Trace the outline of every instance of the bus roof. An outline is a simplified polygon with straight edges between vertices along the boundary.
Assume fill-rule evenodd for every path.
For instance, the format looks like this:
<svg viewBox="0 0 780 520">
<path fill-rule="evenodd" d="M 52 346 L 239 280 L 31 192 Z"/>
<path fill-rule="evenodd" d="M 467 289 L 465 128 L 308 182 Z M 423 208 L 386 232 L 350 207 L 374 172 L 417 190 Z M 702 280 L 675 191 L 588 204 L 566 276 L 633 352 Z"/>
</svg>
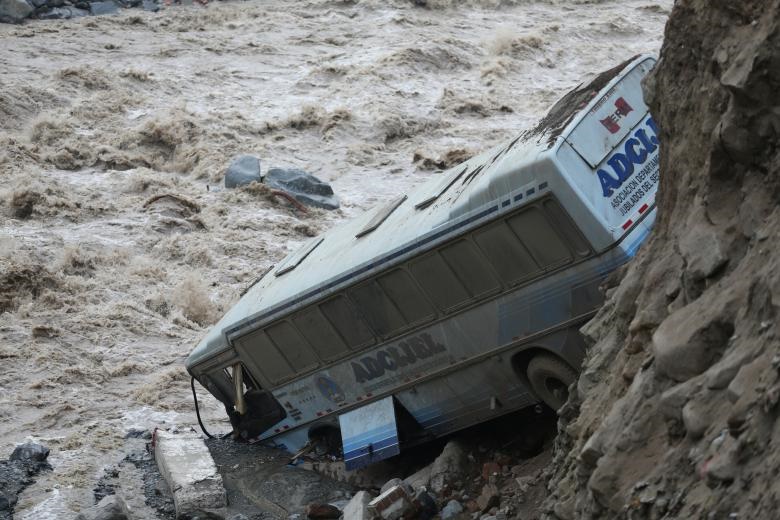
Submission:
<svg viewBox="0 0 780 520">
<path fill-rule="evenodd" d="M 485 205 L 509 194 L 522 191 L 534 184 L 545 183 L 551 169 L 533 168 L 547 151 L 554 150 L 589 108 L 597 93 L 610 86 L 620 73 L 639 58 L 630 60 L 598 76 L 585 86 L 580 85 L 563 97 L 535 127 L 517 136 L 435 176 L 407 194 L 335 227 L 306 243 L 265 274 L 209 332 L 187 359 L 187 366 L 191 367 L 228 347 L 227 337 L 248 326 L 252 328 L 276 318 L 279 312 L 316 300 L 338 289 L 368 277 L 374 272 L 399 262 L 412 252 L 431 248 L 442 230 L 472 220 Z"/>
</svg>

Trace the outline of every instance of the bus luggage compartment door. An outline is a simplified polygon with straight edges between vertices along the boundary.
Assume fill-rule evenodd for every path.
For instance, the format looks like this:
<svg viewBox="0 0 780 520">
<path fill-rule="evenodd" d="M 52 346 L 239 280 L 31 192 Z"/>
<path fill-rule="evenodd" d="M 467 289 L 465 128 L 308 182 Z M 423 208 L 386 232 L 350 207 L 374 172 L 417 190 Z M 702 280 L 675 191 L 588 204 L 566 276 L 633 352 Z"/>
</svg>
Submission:
<svg viewBox="0 0 780 520">
<path fill-rule="evenodd" d="M 398 429 L 394 404 L 392 395 L 341 415 L 339 418 L 345 465 L 347 470 L 359 469 L 377 461 L 397 455 L 400 451 Z"/>
</svg>

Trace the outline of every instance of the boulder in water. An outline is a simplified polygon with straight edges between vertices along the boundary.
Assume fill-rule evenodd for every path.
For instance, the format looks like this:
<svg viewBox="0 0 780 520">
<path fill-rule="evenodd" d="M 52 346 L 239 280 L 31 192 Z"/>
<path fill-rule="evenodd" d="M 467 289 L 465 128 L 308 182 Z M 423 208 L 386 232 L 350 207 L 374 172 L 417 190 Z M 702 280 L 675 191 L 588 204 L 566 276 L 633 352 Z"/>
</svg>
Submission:
<svg viewBox="0 0 780 520">
<path fill-rule="evenodd" d="M 115 14 L 119 11 L 119 7 L 114 1 L 110 0 L 104 1 L 90 2 L 90 11 L 92 15 L 100 15 Z"/>
<path fill-rule="evenodd" d="M 76 7 L 64 6 L 66 7 L 56 7 L 38 15 L 39 19 L 47 20 L 64 19 L 68 19 L 88 16 L 89 12 L 83 9 L 80 9 Z"/>
<path fill-rule="evenodd" d="M 300 202 L 304 204 L 329 210 L 339 209 L 340 203 L 329 184 L 302 170 L 298 169 L 270 168 L 263 179 L 264 183 L 272 188 L 287 192 Z"/>
<path fill-rule="evenodd" d="M 50 452 L 48 448 L 40 444 L 31 442 L 27 442 L 16 447 L 12 453 L 9 460 L 13 461 L 16 460 L 29 460 L 38 462 L 42 462 L 46 460 Z"/>
<path fill-rule="evenodd" d="M 227 169 L 224 180 L 226 188 L 233 188 L 249 184 L 252 182 L 262 182 L 260 159 L 254 156 L 248 155 L 242 155 L 235 158 Z"/>
<path fill-rule="evenodd" d="M 30 15 L 34 10 L 32 6 L 24 0 L 0 0 L 0 22 L 11 23 L 20 23 Z"/>
</svg>

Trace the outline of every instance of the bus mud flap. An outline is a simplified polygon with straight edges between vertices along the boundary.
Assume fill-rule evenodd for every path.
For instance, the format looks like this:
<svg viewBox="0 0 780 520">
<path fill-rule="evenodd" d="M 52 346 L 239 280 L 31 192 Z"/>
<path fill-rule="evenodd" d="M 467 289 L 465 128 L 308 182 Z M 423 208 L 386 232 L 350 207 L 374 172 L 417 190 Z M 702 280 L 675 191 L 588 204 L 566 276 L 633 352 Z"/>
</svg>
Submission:
<svg viewBox="0 0 780 520">
<path fill-rule="evenodd" d="M 383 399 L 376 401 L 344 414 L 339 417 L 345 465 L 347 470 L 353 470 L 361 468 L 378 461 L 397 455 L 400 451 L 398 429 L 394 404 L 392 395 Z"/>
</svg>

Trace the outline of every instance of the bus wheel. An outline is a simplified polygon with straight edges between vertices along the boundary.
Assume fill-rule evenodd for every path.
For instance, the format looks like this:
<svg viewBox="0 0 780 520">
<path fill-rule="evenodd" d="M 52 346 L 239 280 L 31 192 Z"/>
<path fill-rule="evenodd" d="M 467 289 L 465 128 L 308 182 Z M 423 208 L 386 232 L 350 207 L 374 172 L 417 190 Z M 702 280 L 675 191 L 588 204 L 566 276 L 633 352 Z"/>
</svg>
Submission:
<svg viewBox="0 0 780 520">
<path fill-rule="evenodd" d="M 560 359 L 551 355 L 544 354 L 535 356 L 530 362 L 527 369 L 527 377 L 535 394 L 547 405 L 556 411 L 564 405 L 568 398 L 568 388 L 577 378 L 577 372 Z"/>
</svg>

